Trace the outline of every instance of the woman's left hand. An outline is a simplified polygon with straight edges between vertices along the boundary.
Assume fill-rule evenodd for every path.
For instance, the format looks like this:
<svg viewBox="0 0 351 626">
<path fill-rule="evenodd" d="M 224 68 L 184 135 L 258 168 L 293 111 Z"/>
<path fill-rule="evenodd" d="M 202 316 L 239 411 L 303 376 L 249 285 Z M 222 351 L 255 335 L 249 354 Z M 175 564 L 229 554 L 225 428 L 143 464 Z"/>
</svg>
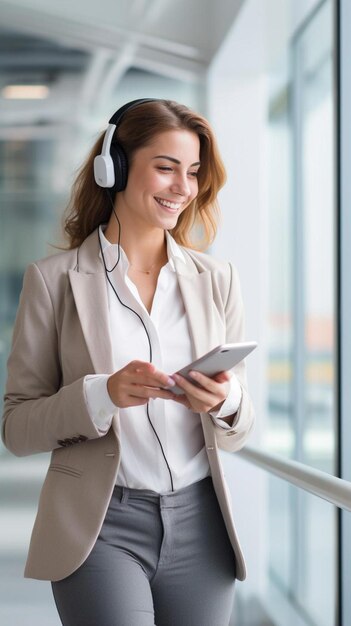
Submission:
<svg viewBox="0 0 351 626">
<path fill-rule="evenodd" d="M 202 387 L 193 384 L 183 377 L 177 374 L 171 375 L 178 387 L 184 389 L 184 395 L 175 396 L 173 399 L 183 404 L 188 408 L 195 412 L 206 412 L 219 410 L 227 396 L 229 391 L 229 381 L 232 375 L 231 371 L 223 371 L 211 378 L 197 371 L 192 371 L 188 374 Z"/>
</svg>

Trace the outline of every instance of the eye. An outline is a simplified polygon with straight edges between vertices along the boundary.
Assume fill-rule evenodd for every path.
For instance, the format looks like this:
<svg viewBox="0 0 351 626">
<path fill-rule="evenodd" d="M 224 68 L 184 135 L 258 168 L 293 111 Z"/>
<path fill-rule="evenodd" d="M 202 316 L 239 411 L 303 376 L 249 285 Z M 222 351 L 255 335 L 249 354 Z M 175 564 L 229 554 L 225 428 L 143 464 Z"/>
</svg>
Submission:
<svg viewBox="0 0 351 626">
<path fill-rule="evenodd" d="M 160 171 L 171 172 L 172 170 L 172 168 L 168 166 L 158 166 L 157 170 L 158 168 Z"/>
<path fill-rule="evenodd" d="M 197 178 L 199 172 L 197 171 L 192 171 L 194 172 L 189 172 L 189 175 L 192 177 Z"/>
</svg>

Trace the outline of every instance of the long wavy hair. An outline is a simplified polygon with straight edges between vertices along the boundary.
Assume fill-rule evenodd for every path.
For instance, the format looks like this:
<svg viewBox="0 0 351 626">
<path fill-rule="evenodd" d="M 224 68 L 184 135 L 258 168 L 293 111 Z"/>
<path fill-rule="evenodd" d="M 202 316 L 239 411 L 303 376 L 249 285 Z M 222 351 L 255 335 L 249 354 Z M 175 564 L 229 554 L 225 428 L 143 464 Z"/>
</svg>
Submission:
<svg viewBox="0 0 351 626">
<path fill-rule="evenodd" d="M 137 150 L 151 143 L 154 137 L 163 132 L 173 130 L 188 130 L 197 134 L 200 141 L 200 158 L 201 164 L 198 174 L 198 195 L 180 216 L 176 225 L 170 232 L 176 241 L 181 245 L 192 248 L 205 249 L 211 244 L 216 234 L 220 214 L 217 198 L 218 192 L 225 182 L 226 178 L 224 166 L 218 150 L 213 131 L 205 118 L 185 106 L 170 100 L 158 100 L 140 104 L 126 111 L 116 129 L 113 139 L 123 147 L 130 165 Z M 69 242 L 69 248 L 77 247 L 101 224 L 108 222 L 112 209 L 105 189 L 98 186 L 94 179 L 93 164 L 95 156 L 101 154 L 104 132 L 99 137 L 78 173 L 73 185 L 69 202 L 66 208 L 64 219 L 64 230 Z M 191 239 L 194 234 L 196 242 Z"/>
</svg>

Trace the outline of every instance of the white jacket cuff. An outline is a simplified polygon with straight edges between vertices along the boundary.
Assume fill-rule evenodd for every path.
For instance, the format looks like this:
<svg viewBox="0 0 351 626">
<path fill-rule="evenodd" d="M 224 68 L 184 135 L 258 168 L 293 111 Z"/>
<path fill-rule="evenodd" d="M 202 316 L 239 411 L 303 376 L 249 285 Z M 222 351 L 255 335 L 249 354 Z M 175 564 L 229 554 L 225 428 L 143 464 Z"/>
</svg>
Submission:
<svg viewBox="0 0 351 626">
<path fill-rule="evenodd" d="M 118 410 L 116 406 L 112 401 L 107 390 L 107 381 L 110 375 L 87 375 L 84 379 L 84 394 L 89 414 L 94 424 L 99 430 L 102 433 L 106 433 L 110 427 L 113 416 Z"/>
<path fill-rule="evenodd" d="M 223 403 L 221 407 L 218 411 L 210 411 L 210 415 L 216 425 L 228 430 L 232 428 L 232 426 L 225 422 L 222 418 L 235 414 L 239 408 L 242 396 L 242 391 L 241 386 L 234 372 L 230 380 L 230 389 L 226 399 Z"/>
</svg>

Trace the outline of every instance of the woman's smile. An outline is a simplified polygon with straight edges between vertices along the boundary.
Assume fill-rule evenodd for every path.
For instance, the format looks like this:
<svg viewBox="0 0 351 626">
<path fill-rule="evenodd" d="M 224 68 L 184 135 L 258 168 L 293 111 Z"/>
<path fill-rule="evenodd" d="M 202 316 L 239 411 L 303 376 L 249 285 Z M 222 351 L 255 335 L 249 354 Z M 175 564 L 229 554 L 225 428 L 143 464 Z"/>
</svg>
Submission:
<svg viewBox="0 0 351 626">
<path fill-rule="evenodd" d="M 183 203 L 178 201 L 172 201 L 157 197 L 155 197 L 156 202 L 160 205 L 166 210 L 172 213 L 175 213 L 182 207 Z"/>
</svg>

